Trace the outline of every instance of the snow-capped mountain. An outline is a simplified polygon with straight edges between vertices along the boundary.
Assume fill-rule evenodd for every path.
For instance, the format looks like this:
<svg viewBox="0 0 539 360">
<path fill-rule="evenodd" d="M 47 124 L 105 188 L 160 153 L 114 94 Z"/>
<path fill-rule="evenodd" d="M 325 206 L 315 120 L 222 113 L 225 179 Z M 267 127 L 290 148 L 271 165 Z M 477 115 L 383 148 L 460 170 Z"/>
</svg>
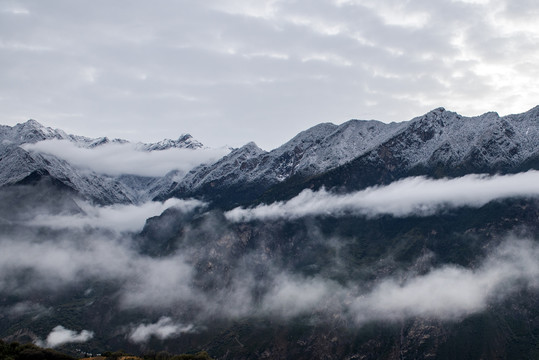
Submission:
<svg viewBox="0 0 539 360">
<path fill-rule="evenodd" d="M 256 199 L 273 186 L 283 187 L 295 186 L 296 192 L 306 187 L 315 186 L 358 188 L 387 182 L 410 175 L 450 176 L 474 172 L 509 172 L 528 167 L 538 159 L 539 106 L 525 113 L 501 117 L 492 112 L 474 117 L 464 117 L 456 113 L 440 108 L 406 122 L 386 124 L 378 121 L 351 120 L 339 126 L 327 123 L 317 125 L 301 133 L 280 147 L 269 152 L 260 149 L 252 142 L 234 151 L 216 163 L 195 168 L 171 188 L 171 192 L 161 197 L 193 195 L 209 195 L 224 196 L 223 188 L 237 193 L 242 187 L 249 190 L 251 194 L 240 194 L 251 200 Z"/>
<path fill-rule="evenodd" d="M 12 127 L 3 125 L 0 125 L 0 137 L 2 140 L 2 145 L 18 145 L 30 143 L 36 143 L 40 141 L 56 139 L 57 140 L 66 140 L 84 148 L 93 148 L 111 143 L 124 144 L 129 143 L 129 140 L 119 139 L 110 139 L 107 137 L 91 138 L 84 136 L 68 134 L 62 130 L 44 126 L 35 120 L 31 119 L 24 123 L 20 123 Z M 140 142 L 135 144 L 137 149 L 147 151 L 166 150 L 172 148 L 196 149 L 205 147 L 201 143 L 196 140 L 189 134 L 182 134 L 177 140 L 165 139 L 155 143 L 144 143 Z"/>
<path fill-rule="evenodd" d="M 463 117 L 456 113 L 440 108 L 433 110 L 425 115 L 412 120 L 409 125 L 389 141 L 383 143 L 384 149 L 388 150 L 401 161 L 402 166 L 410 168 L 417 166 L 434 166 L 438 164 L 444 164 L 450 166 L 464 165 L 468 163 L 472 166 L 482 168 L 486 171 L 502 167 L 510 167 L 518 164 L 538 154 L 538 144 L 539 106 L 523 114 L 501 117 L 496 113 L 491 112 L 475 117 Z M 380 160 L 385 156 L 381 155 Z"/>
<path fill-rule="evenodd" d="M 149 349 L 172 351 L 208 351 L 215 359 L 308 359 L 383 358 L 446 359 L 535 358 L 539 325 L 538 266 L 539 202 L 535 183 L 539 161 L 539 106 L 525 113 L 501 117 L 493 112 L 470 118 L 439 108 L 406 122 L 387 124 L 375 121 L 352 120 L 340 125 L 324 123 L 300 133 L 277 149 L 267 152 L 251 142 L 203 166 L 197 157 L 202 146 L 188 135 L 154 144 L 134 144 L 106 138 L 90 139 L 47 128 L 34 121 L 0 129 L 0 235 L 2 279 L 0 335 L 4 341 L 41 341 L 58 329 L 58 324 L 69 324 L 69 331 L 86 331 L 96 335 L 83 343 L 65 344 L 61 347 L 77 354 L 121 348 L 140 353 Z M 174 147 L 184 147 L 179 158 L 191 165 L 156 177 L 126 174 L 125 168 L 105 176 L 77 159 L 90 155 L 119 169 L 132 155 L 136 167 L 150 167 L 155 159 L 166 159 Z M 162 339 L 152 330 L 148 341 L 133 342 L 133 333 L 162 326 L 173 329 L 170 338 Z M 47 151 L 49 146 L 77 153 L 67 161 L 60 152 Z M 102 204 L 122 203 L 127 205 L 104 207 L 77 200 L 81 197 Z M 183 197 L 162 203 L 141 203 L 152 198 L 164 200 L 172 196 Z M 514 175 L 479 176 L 470 173 L 518 173 Z M 414 176 L 455 177 L 447 180 L 423 179 Z M 326 187 L 327 191 L 305 191 Z"/>
<path fill-rule="evenodd" d="M 194 139 L 190 134 L 182 134 L 177 140 L 165 139 L 156 143 L 138 143 L 136 147 L 142 150 L 151 151 L 166 150 L 172 148 L 196 149 L 203 148 L 203 144 Z"/>
<path fill-rule="evenodd" d="M 67 134 L 61 130 L 45 127 L 33 120 L 12 127 L 0 125 L 0 186 L 18 182 L 34 171 L 42 169 L 86 197 L 102 203 L 137 202 L 154 198 L 161 199 L 172 197 L 202 197 L 218 203 L 234 198 L 233 204 L 252 201 L 275 187 L 292 195 L 307 187 L 342 187 L 352 189 L 388 182 L 410 175 L 455 176 L 473 172 L 512 172 L 532 168 L 539 163 L 539 105 L 525 113 L 501 117 L 492 112 L 468 118 L 440 107 L 406 122 L 386 124 L 378 121 L 351 120 L 340 125 L 322 123 L 302 132 L 283 145 L 269 152 L 262 150 L 253 142 L 234 150 L 216 162 L 197 166 L 187 173 L 174 171 L 162 177 L 135 176 L 126 174 L 119 176 L 107 176 L 82 170 L 50 154 L 27 151 L 19 145 L 53 139 L 66 140 L 84 148 L 94 148 L 112 143 L 124 144 L 129 142 L 121 139 L 93 138 Z M 138 143 L 134 145 L 138 151 L 157 151 L 175 148 L 196 150 L 204 147 L 187 133 L 174 140 L 166 139 L 156 143 Z"/>
<path fill-rule="evenodd" d="M 378 143 L 388 138 L 402 127 L 405 123 L 395 123 L 387 124 L 377 121 L 367 121 L 351 120 L 339 126 L 329 123 L 320 124 L 300 133 L 282 146 L 269 152 L 263 151 L 252 142 L 234 151 L 216 163 L 199 167 L 189 173 L 172 189 L 171 194 L 176 195 L 186 192 L 198 192 L 210 186 L 212 188 L 236 187 L 240 184 L 248 184 L 252 187 L 263 189 L 286 180 L 294 176 L 307 177 L 319 174 L 344 164 L 360 155 Z"/>
<path fill-rule="evenodd" d="M 35 177 L 36 175 L 53 177 L 85 198 L 104 204 L 121 203 L 134 203 L 145 200 L 153 193 L 145 191 L 157 178 L 128 175 L 117 177 L 100 174 L 85 169 L 81 169 L 66 161 L 50 154 L 27 150 L 20 145 L 33 144 L 47 140 L 61 140 L 68 141 L 79 147 L 91 149 L 108 144 L 128 144 L 128 140 L 118 139 L 111 140 L 106 137 L 94 138 L 68 134 L 61 130 L 43 126 L 35 120 L 28 120 L 27 122 L 13 126 L 0 126 L 0 186 L 19 183 L 29 176 Z M 176 140 L 166 139 L 157 143 L 134 143 L 135 148 L 140 151 L 159 151 L 173 148 L 186 149 L 198 149 L 204 146 L 187 134 L 183 134 Z"/>
<path fill-rule="evenodd" d="M 464 117 L 456 113 L 439 108 L 408 122 L 391 137 L 374 146 L 347 164 L 319 176 L 303 186 L 334 186 L 355 189 L 378 184 L 384 184 L 403 177 L 417 175 L 425 175 L 434 177 L 459 176 L 470 173 L 505 173 L 516 172 L 538 167 L 539 161 L 539 106 L 525 113 L 501 117 L 495 113 L 491 112 L 475 117 Z"/>
</svg>

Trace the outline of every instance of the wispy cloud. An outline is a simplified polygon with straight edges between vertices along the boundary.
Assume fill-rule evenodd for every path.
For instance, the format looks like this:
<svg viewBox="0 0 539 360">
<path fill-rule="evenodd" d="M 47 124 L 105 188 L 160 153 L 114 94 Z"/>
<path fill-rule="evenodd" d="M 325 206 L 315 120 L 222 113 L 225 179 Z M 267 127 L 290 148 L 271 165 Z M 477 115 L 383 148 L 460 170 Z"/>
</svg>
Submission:
<svg viewBox="0 0 539 360">
<path fill-rule="evenodd" d="M 19 234 L 0 233 L 0 292 L 24 299 L 35 292 L 54 293 L 96 281 L 117 284 L 113 297 L 118 310 L 137 310 L 144 314 L 170 314 L 154 323 L 135 324 L 125 331 L 132 342 L 146 342 L 153 336 L 159 339 L 174 337 L 193 330 L 191 324 L 203 326 L 213 319 L 234 319 L 251 316 L 267 316 L 285 321 L 299 315 L 311 314 L 338 315 L 359 326 L 371 321 L 425 317 L 446 320 L 457 320 L 505 300 L 521 289 L 539 290 L 539 246 L 536 240 L 508 239 L 485 253 L 478 254 L 472 268 L 442 263 L 419 274 L 399 267 L 374 279 L 362 280 L 351 278 L 338 282 L 328 274 L 339 274 L 340 254 L 329 255 L 323 270 L 310 277 L 279 262 L 274 242 L 282 243 L 282 232 L 259 235 L 249 234 L 249 227 L 232 225 L 217 212 L 202 213 L 196 224 L 192 223 L 171 234 L 172 249 L 167 255 L 152 257 L 140 251 L 140 239 L 118 231 L 139 229 L 145 217 L 175 205 L 188 211 L 201 204 L 195 201 L 172 200 L 166 203 L 149 204 L 147 210 L 128 207 L 86 208 L 86 217 L 41 217 L 40 227 L 29 227 Z M 477 206 L 500 196 L 526 196 L 537 190 L 537 171 L 503 176 L 469 176 L 457 179 L 431 180 L 420 178 L 407 179 L 385 187 L 373 188 L 352 194 L 352 199 L 367 199 L 360 208 L 360 214 L 390 213 L 399 216 L 431 213 L 447 206 Z M 329 206 L 333 213 L 358 212 L 355 201 L 340 198 L 349 196 L 310 192 L 309 201 L 291 200 L 297 204 L 282 203 L 278 209 L 284 208 L 288 218 L 320 213 Z M 13 317 L 46 314 L 51 304 L 34 304 L 22 301 L 13 308 L 3 308 Z M 56 327 L 46 341 L 53 347 L 62 342 L 86 339 L 90 334 Z M 341 241 L 309 230 L 309 244 Z M 189 314 L 179 314 L 176 309 L 193 309 Z M 310 210 L 300 213 L 298 203 Z"/>
<path fill-rule="evenodd" d="M 84 201 L 80 201 L 76 204 L 82 209 L 83 213 L 75 214 L 36 214 L 34 218 L 28 221 L 30 225 L 51 227 L 56 229 L 67 228 L 75 228 L 82 229 L 86 227 L 90 227 L 113 230 L 119 232 L 130 231 L 134 232 L 142 230 L 145 223 L 148 218 L 159 215 L 165 210 L 169 208 L 175 208 L 187 213 L 192 211 L 196 208 L 206 206 L 203 202 L 196 200 L 185 200 L 173 198 L 163 202 L 151 201 L 138 205 L 128 205 L 118 204 L 107 206 L 97 206 Z"/>
<path fill-rule="evenodd" d="M 400 280 L 390 278 L 382 281 L 370 292 L 355 299 L 351 307 L 359 323 L 371 320 L 384 319 L 395 320 L 417 316 L 437 318 L 446 320 L 457 319 L 467 315 L 485 310 L 488 305 L 505 299 L 518 289 L 527 287 L 537 289 L 539 285 L 539 247 L 534 242 L 520 241 L 505 242 L 494 250 L 477 268 L 472 269 L 448 265 L 432 270 L 424 275 L 414 276 Z"/>
<path fill-rule="evenodd" d="M 201 164 L 214 162 L 231 151 L 226 148 L 210 149 L 206 148 L 193 150 L 189 149 L 179 149 L 173 148 L 160 151 L 143 151 L 137 148 L 136 144 L 129 143 L 123 144 L 111 143 L 92 148 L 82 148 L 67 140 L 48 140 L 37 143 L 22 145 L 26 150 L 50 154 L 65 160 L 78 167 L 91 170 L 101 174 L 114 175 L 131 174 L 145 176 L 162 176 L 171 171 L 176 170 L 184 173 Z"/>
<path fill-rule="evenodd" d="M 278 202 L 268 205 L 260 205 L 254 208 L 237 208 L 230 211 L 225 214 L 230 221 L 248 221 L 256 219 L 262 219 L 295 218 L 320 215 L 337 216 L 349 213 L 370 216 L 382 214 L 388 214 L 400 217 L 414 215 L 423 216 L 432 214 L 440 210 L 465 206 L 478 207 L 494 200 L 512 197 L 534 197 L 539 195 L 539 171 L 532 170 L 527 172 L 511 175 L 498 175 L 494 176 L 480 175 L 467 175 L 459 178 L 434 180 L 423 177 L 413 177 L 398 181 L 386 186 L 377 186 L 347 194 L 333 194 L 323 189 L 319 191 L 305 190 L 291 200 L 284 202 Z"/>
<path fill-rule="evenodd" d="M 148 324 L 140 324 L 130 332 L 129 339 L 133 342 L 137 343 L 146 342 L 153 336 L 162 340 L 185 333 L 191 332 L 195 329 L 193 325 L 186 325 L 174 322 L 170 317 L 161 317 L 156 323 Z"/>
<path fill-rule="evenodd" d="M 48 308 L 38 303 L 27 301 L 23 301 L 7 307 L 1 308 L 2 312 L 13 318 L 25 316 L 30 315 L 34 319 L 47 315 L 50 315 L 52 312 L 52 308 Z"/>
<path fill-rule="evenodd" d="M 275 278 L 274 284 L 263 299 L 263 310 L 271 314 L 287 317 L 301 314 L 330 312 L 348 316 L 359 326 L 372 321 L 393 321 L 416 317 L 429 318 L 444 320 L 458 320 L 471 314 L 483 311 L 490 305 L 506 299 L 518 290 L 524 288 L 539 290 L 539 246 L 531 241 L 521 240 L 513 240 L 505 242 L 495 249 L 474 269 L 451 265 L 446 265 L 434 268 L 425 274 L 404 273 L 399 276 L 390 276 L 377 280 L 369 291 L 361 290 L 361 284 L 342 285 L 330 280 L 318 277 L 307 278 L 289 274 L 282 274 Z"/>
<path fill-rule="evenodd" d="M 118 284 L 117 295 L 119 309 L 136 309 L 152 311 L 169 311 L 184 306 L 192 307 L 195 320 L 173 321 L 166 317 L 153 324 L 142 324 L 130 330 L 130 339 L 135 342 L 145 342 L 153 335 L 161 339 L 192 331 L 191 322 L 203 324 L 210 319 L 220 318 L 231 319 L 248 316 L 269 316 L 286 320 L 302 314 L 340 314 L 359 326 L 371 321 L 404 319 L 414 317 L 425 317 L 446 320 L 458 320 L 465 316 L 483 311 L 490 305 L 503 301 L 521 289 L 539 290 L 539 245 L 534 241 L 509 239 L 491 251 L 472 268 L 448 264 L 435 267 L 422 274 L 400 271 L 363 284 L 350 279 L 343 284 L 321 275 L 305 276 L 268 263 L 262 279 L 255 277 L 255 267 L 246 254 L 227 259 L 227 265 L 233 269 L 228 280 L 221 279 L 219 274 L 204 271 L 212 262 L 192 261 L 196 250 L 186 249 L 168 256 L 155 258 L 138 253 L 130 241 L 81 233 L 66 234 L 66 239 L 0 239 L 0 291 L 18 296 L 37 291 L 55 291 L 89 280 L 113 281 Z M 61 342 L 89 338 L 87 333 L 75 334 L 61 328 L 57 328 L 47 340 L 51 347 Z M 210 289 L 201 286 L 206 280 L 215 285 Z M 25 281 L 21 282 L 21 274 L 26 274 Z M 211 245 L 205 252 L 215 251 Z"/>
</svg>

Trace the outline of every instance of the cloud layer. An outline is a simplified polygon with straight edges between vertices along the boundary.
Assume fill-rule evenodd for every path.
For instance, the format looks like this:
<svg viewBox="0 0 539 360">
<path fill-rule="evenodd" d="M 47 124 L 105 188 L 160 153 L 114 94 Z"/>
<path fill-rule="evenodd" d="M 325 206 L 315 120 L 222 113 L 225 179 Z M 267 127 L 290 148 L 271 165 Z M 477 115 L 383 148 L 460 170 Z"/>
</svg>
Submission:
<svg viewBox="0 0 539 360">
<path fill-rule="evenodd" d="M 504 300 L 518 289 L 526 288 L 538 290 L 539 286 L 539 247 L 534 242 L 519 240 L 521 241 L 507 241 L 498 247 L 474 269 L 470 269 L 451 265 L 446 265 L 432 269 L 422 276 L 411 272 L 402 274 L 398 277 L 392 276 L 379 279 L 370 290 L 364 291 L 352 283 L 346 286 L 341 285 L 323 278 L 304 278 L 290 275 L 277 277 L 273 287 L 264 299 L 263 309 L 271 314 L 287 317 L 301 314 L 325 311 L 351 316 L 355 325 L 362 325 L 371 321 L 395 321 L 415 317 L 431 318 L 445 320 L 458 320 L 468 315 L 485 310 L 488 305 Z"/>
<path fill-rule="evenodd" d="M 230 221 L 243 221 L 285 218 L 297 218 L 307 216 L 337 216 L 345 214 L 356 214 L 370 216 L 385 214 L 402 217 L 411 215 L 420 216 L 430 215 L 438 211 L 445 209 L 465 206 L 480 207 L 493 200 L 514 197 L 535 197 L 539 195 L 539 171 L 532 170 L 525 173 L 492 176 L 480 175 L 467 175 L 459 178 L 434 180 L 423 177 L 413 177 L 397 181 L 386 186 L 376 186 L 352 193 L 341 195 L 330 193 L 323 189 L 319 191 L 305 190 L 291 200 L 284 202 L 278 202 L 268 205 L 260 205 L 254 208 L 237 208 L 230 211 L 225 214 Z"/>
<path fill-rule="evenodd" d="M 10 1 L 0 5 L 2 71 L 0 75 L 0 101 L 4 121 L 14 124 L 32 117 L 49 126 L 61 128 L 73 133 L 152 141 L 188 132 L 209 146 L 241 145 L 253 140 L 268 150 L 281 144 L 305 128 L 324 121 L 341 122 L 353 118 L 405 121 L 440 105 L 468 116 L 492 110 L 505 114 L 525 111 L 536 105 L 539 92 L 537 63 L 539 30 L 535 22 L 539 9 L 539 4 L 532 1 L 490 0 L 479 1 L 453 0 L 427 1 L 322 0 L 280 1 L 215 0 L 200 2 L 162 1 L 157 5 L 138 0 L 126 6 L 101 0 L 96 4 L 66 4 L 57 0 L 44 4 L 38 1 Z"/>
<path fill-rule="evenodd" d="M 85 216 L 41 217 L 39 227 L 30 226 L 17 233 L 7 231 L 0 233 L 0 293 L 21 299 L 18 304 L 4 308 L 11 318 L 26 316 L 54 317 L 55 306 L 27 301 L 29 294 L 42 293 L 44 298 L 75 289 L 88 298 L 87 307 L 100 298 L 91 299 L 92 287 L 110 283 L 115 291 L 105 296 L 116 312 L 135 311 L 151 319 L 138 324 L 123 324 L 117 330 L 133 343 L 145 343 L 152 338 L 169 339 L 203 328 L 215 320 L 234 320 L 247 317 L 268 317 L 283 321 L 306 315 L 313 319 L 341 319 L 351 326 L 360 326 L 373 321 L 397 321 L 415 317 L 444 320 L 458 320 L 504 301 L 524 289 L 539 292 L 539 245 L 536 239 L 519 239 L 509 236 L 503 241 L 489 243 L 468 267 L 445 263 L 426 267 L 420 272 L 413 266 L 395 264 L 389 271 L 374 271 L 372 276 L 361 280 L 351 276 L 340 276 L 340 252 L 324 254 L 324 270 L 310 275 L 282 262 L 278 247 L 289 241 L 315 248 L 317 242 L 337 247 L 347 239 L 329 239 L 312 229 L 305 234 L 296 233 L 282 241 L 283 231 L 264 233 L 272 224 L 255 235 L 245 226 L 231 223 L 215 211 L 199 214 L 196 219 L 172 234 L 172 245 L 165 256 L 151 256 L 140 251 L 140 237 L 133 237 L 121 231 L 140 229 L 143 218 L 170 206 L 176 206 L 186 213 L 203 204 L 196 201 L 172 200 L 165 203 L 146 204 L 139 208 L 130 206 L 95 208 L 87 206 Z M 455 179 L 431 180 L 420 178 L 406 179 L 384 187 L 372 188 L 349 195 L 336 195 L 325 192 L 305 193 L 289 202 L 252 209 L 237 209 L 227 214 L 230 219 L 275 218 L 275 213 L 290 219 L 306 215 L 356 213 L 367 215 L 389 213 L 398 216 L 430 214 L 450 206 L 478 206 L 494 199 L 509 196 L 531 196 L 537 193 L 537 170 L 521 174 L 498 176 L 473 175 Z M 91 339 L 93 328 L 78 332 L 57 325 L 42 343 L 52 347 L 69 342 L 82 342 Z M 157 246 L 162 245 L 160 235 L 147 239 Z M 419 263 L 423 259 L 411 259 L 411 263 Z M 233 217 L 234 211 L 241 211 L 240 216 Z"/>
<path fill-rule="evenodd" d="M 485 310 L 488 305 L 504 299 L 520 288 L 532 288 L 537 290 L 539 286 L 539 248 L 536 244 L 527 241 L 505 242 L 493 251 L 476 269 L 471 269 L 447 265 L 433 270 L 424 275 L 408 277 L 403 280 L 391 279 L 385 279 L 378 283 L 372 291 L 355 299 L 351 307 L 359 323 L 372 320 L 381 319 L 398 320 L 416 316 L 449 320 L 459 319 L 467 315 Z"/>
<path fill-rule="evenodd" d="M 85 169 L 89 169 L 98 173 L 110 175 L 117 175 L 128 174 L 144 176 L 163 176 L 172 170 L 178 170 L 184 174 L 193 168 L 204 163 L 211 163 L 228 154 L 229 150 L 224 148 L 216 149 L 203 148 L 194 150 L 190 149 L 179 149 L 173 148 L 160 151 L 144 151 L 137 149 L 136 144 L 129 143 L 123 144 L 110 143 L 93 148 L 82 148 L 67 140 L 49 140 L 31 144 L 22 145 L 26 150 L 50 154 L 67 161 L 75 166 Z"/>
<path fill-rule="evenodd" d="M 56 229 L 63 229 L 67 228 L 78 229 L 83 229 L 86 227 L 112 230 L 119 232 L 126 232 L 124 231 L 136 232 L 142 229 L 148 218 L 159 215 L 168 208 L 175 208 L 187 213 L 192 211 L 196 208 L 205 206 L 203 202 L 196 200 L 185 200 L 173 198 L 164 202 L 152 201 L 137 205 L 129 204 L 130 205 L 118 204 L 106 206 L 98 206 L 82 201 L 78 201 L 77 205 L 82 209 L 83 213 L 75 214 L 56 214 L 40 213 L 36 214 L 34 218 L 28 221 L 28 224 L 35 226 L 44 226 Z"/>
<path fill-rule="evenodd" d="M 393 321 L 416 317 L 422 317 L 445 320 L 458 320 L 468 315 L 483 311 L 490 305 L 503 301 L 521 289 L 539 290 L 539 245 L 531 240 L 508 239 L 492 249 L 471 268 L 447 264 L 434 267 L 421 274 L 411 270 L 385 275 L 366 283 L 349 280 L 343 284 L 321 275 L 308 276 L 286 270 L 271 261 L 266 262 L 263 279 L 255 276 L 257 267 L 248 254 L 226 260 L 228 265 L 233 268 L 231 278 L 225 281 L 217 274 L 208 273 L 203 270 L 207 263 L 192 262 L 195 252 L 203 250 L 186 248 L 167 256 L 155 258 L 138 253 L 132 243 L 125 240 L 78 234 L 78 242 L 70 236 L 52 241 L 0 238 L 0 244 L 3 250 L 0 256 L 0 292 L 21 296 L 38 291 L 58 291 L 72 286 L 95 281 L 112 281 L 117 284 L 118 310 L 136 309 L 153 313 L 174 313 L 174 317 L 163 317 L 155 323 L 144 323 L 131 326 L 128 335 L 132 342 L 146 342 L 153 336 L 163 339 L 193 331 L 193 323 L 202 326 L 210 319 L 234 319 L 251 316 L 268 316 L 286 320 L 296 316 L 312 314 L 326 315 L 333 314 L 346 318 L 351 325 L 360 326 L 371 321 Z M 46 340 L 50 347 L 68 341 L 83 341 L 89 337 L 88 333 L 77 334 L 62 328 L 56 328 Z M 203 285 L 206 280 L 214 284 L 210 289 Z M 174 309 L 192 309 L 178 314 Z M 24 273 L 27 280 L 20 282 Z M 24 312 L 29 307 L 24 303 Z"/>
</svg>

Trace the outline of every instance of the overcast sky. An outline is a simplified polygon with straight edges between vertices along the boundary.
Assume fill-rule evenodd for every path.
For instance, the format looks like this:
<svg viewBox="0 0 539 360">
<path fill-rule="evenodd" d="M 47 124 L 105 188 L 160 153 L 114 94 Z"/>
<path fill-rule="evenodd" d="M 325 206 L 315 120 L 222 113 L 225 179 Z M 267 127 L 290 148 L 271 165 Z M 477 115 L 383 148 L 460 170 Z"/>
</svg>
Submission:
<svg viewBox="0 0 539 360">
<path fill-rule="evenodd" d="M 526 111 L 539 103 L 539 2 L 532 0 L 238 0 L 72 1 L 68 0 L 0 1 L 0 123 L 11 125 L 33 118 L 46 125 L 82 135 L 119 137 L 137 141 L 153 141 L 187 132 L 206 145 L 214 147 L 223 145 L 240 146 L 252 140 L 267 151 L 283 143 L 300 131 L 321 122 L 341 123 L 352 118 L 380 120 L 386 122 L 408 120 L 439 106 L 467 115 L 476 115 L 493 110 L 502 115 Z"/>
</svg>

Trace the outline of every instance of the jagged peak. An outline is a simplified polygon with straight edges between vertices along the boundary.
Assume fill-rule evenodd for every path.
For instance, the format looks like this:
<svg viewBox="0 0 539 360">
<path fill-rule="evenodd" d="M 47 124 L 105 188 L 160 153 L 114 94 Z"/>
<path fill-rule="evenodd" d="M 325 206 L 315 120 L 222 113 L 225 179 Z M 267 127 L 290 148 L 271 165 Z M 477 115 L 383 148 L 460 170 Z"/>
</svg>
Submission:
<svg viewBox="0 0 539 360">
<path fill-rule="evenodd" d="M 443 117 L 447 117 L 447 115 L 451 112 L 449 112 L 443 107 L 440 107 L 433 109 L 428 112 L 419 118 L 421 119 L 425 119 L 430 120 L 439 119 Z"/>
<path fill-rule="evenodd" d="M 32 119 L 30 119 L 25 122 L 16 124 L 13 128 L 14 129 L 19 129 L 25 131 L 36 130 L 40 130 L 46 132 L 55 131 L 51 128 L 45 126 L 36 120 Z"/>
<path fill-rule="evenodd" d="M 30 119 L 23 123 L 19 123 L 18 125 L 21 125 L 25 127 L 42 128 L 46 127 L 37 121 L 38 120 L 32 119 Z"/>
<path fill-rule="evenodd" d="M 259 147 L 258 146 L 255 142 L 251 141 L 241 147 L 241 148 L 246 149 L 252 149 L 257 150 L 263 152 L 265 151 Z"/>
<path fill-rule="evenodd" d="M 191 134 L 187 133 L 185 133 L 181 134 L 178 138 L 177 141 L 185 141 L 193 139 L 194 140 L 193 136 Z"/>
<path fill-rule="evenodd" d="M 197 149 L 204 148 L 204 145 L 195 139 L 189 134 L 181 134 L 176 141 L 169 138 L 164 139 L 154 143 L 137 143 L 136 145 L 139 150 L 150 151 L 155 151 L 166 150 L 174 148 L 179 148 L 195 150 Z"/>
<path fill-rule="evenodd" d="M 344 122 L 338 126 L 337 131 L 341 131 L 344 130 L 348 128 L 365 127 L 378 126 L 391 126 L 391 124 L 396 124 L 394 123 L 385 123 L 381 121 L 377 120 L 367 120 L 355 119 L 351 119 L 345 122 Z"/>
<path fill-rule="evenodd" d="M 10 139 L 12 141 L 19 144 L 28 142 L 33 143 L 44 140 L 51 139 L 61 139 L 65 137 L 65 133 L 59 131 L 43 125 L 34 119 L 30 119 L 23 123 L 19 123 L 12 127 L 8 131 L 9 135 L 7 135 Z"/>
<path fill-rule="evenodd" d="M 321 123 L 299 133 L 290 140 L 281 146 L 272 151 L 285 151 L 289 150 L 294 147 L 299 143 L 308 142 L 318 139 L 324 138 L 334 132 L 339 126 L 332 123 L 326 122 L 325 123 Z"/>
<path fill-rule="evenodd" d="M 338 128 L 338 127 L 339 126 L 329 122 L 326 122 L 315 125 L 308 129 L 301 132 L 292 139 L 293 140 L 299 138 L 304 138 L 308 136 L 317 135 L 322 133 L 323 134 L 328 134 Z"/>
<path fill-rule="evenodd" d="M 231 150 L 233 151 L 226 156 L 233 156 L 237 154 L 242 154 L 246 153 L 255 154 L 261 154 L 266 153 L 266 151 L 257 146 L 258 145 L 254 142 L 252 141 L 240 147 L 233 150 Z"/>
<path fill-rule="evenodd" d="M 438 107 L 428 112 L 431 113 L 442 113 L 446 111 L 447 110 L 443 107 Z"/>
<path fill-rule="evenodd" d="M 498 113 L 494 111 L 490 111 L 485 113 L 479 116 L 482 118 L 489 119 L 493 118 L 494 119 L 499 119 L 500 117 Z"/>
<path fill-rule="evenodd" d="M 98 145 L 100 145 L 109 143 L 110 141 L 108 137 L 102 137 L 98 138 L 95 138 L 90 145 L 90 147 L 100 146 Z"/>
</svg>

